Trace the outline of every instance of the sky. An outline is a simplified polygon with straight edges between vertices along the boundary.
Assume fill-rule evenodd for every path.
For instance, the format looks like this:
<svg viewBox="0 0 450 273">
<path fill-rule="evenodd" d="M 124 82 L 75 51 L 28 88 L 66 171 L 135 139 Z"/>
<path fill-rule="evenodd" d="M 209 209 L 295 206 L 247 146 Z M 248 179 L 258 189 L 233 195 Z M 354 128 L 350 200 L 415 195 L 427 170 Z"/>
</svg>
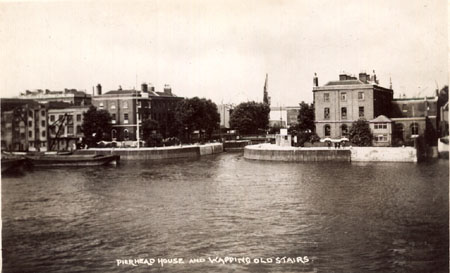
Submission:
<svg viewBox="0 0 450 273">
<path fill-rule="evenodd" d="M 395 98 L 404 93 L 408 96 L 432 96 L 437 88 L 448 84 L 448 3 L 444 0 L 355 0 L 273 1 L 265 0 L 206 0 L 82 1 L 1 1 L 0 6 L 0 97 L 14 97 L 27 90 L 43 89 L 58 90 L 72 87 L 92 94 L 92 87 L 100 83 L 105 91 L 121 88 L 140 88 L 141 82 L 151 83 L 160 91 L 165 84 L 171 84 L 173 93 L 183 97 L 205 97 L 217 103 L 238 103 L 249 100 L 262 101 L 265 76 L 268 72 L 268 90 L 273 106 L 296 106 L 300 101 L 312 102 L 313 74 L 317 73 L 320 86 L 338 78 L 339 74 L 344 72 L 356 75 L 360 72 L 376 73 L 381 86 L 388 87 L 391 78 Z"/>
</svg>

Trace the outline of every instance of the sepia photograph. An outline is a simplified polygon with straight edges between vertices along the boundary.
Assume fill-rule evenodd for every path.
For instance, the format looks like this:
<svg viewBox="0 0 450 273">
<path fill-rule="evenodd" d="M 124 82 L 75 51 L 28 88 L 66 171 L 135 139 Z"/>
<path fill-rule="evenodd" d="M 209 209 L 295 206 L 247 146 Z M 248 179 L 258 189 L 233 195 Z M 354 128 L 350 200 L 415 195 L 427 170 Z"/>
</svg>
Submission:
<svg viewBox="0 0 450 273">
<path fill-rule="evenodd" d="M 143 272 L 274 273 L 401 272 L 449 272 L 449 119 L 448 109 L 449 62 L 448 1 L 440 0 L 132 0 L 6 0 L 0 2 L 0 80 L 1 139 L 1 273 Z"/>
</svg>

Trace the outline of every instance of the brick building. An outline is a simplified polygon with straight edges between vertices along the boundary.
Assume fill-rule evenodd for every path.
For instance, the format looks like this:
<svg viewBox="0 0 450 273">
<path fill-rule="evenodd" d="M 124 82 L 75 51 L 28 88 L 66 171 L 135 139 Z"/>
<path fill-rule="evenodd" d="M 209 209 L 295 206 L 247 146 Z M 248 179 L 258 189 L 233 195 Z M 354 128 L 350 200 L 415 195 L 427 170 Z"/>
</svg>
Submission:
<svg viewBox="0 0 450 273">
<path fill-rule="evenodd" d="M 48 134 L 47 129 L 47 106 L 39 103 L 33 100 L 23 99 L 6 99 L 1 99 L 1 149 L 9 151 L 23 151 L 34 150 L 47 151 L 48 147 L 48 143 L 47 138 Z"/>
<path fill-rule="evenodd" d="M 144 83 L 141 86 L 141 90 L 124 90 L 120 88 L 117 90 L 111 90 L 102 95 L 102 89 L 101 84 L 97 85 L 97 93 L 93 98 L 92 104 L 99 109 L 107 110 L 110 114 L 112 118 L 112 125 L 111 138 L 114 140 L 136 140 L 137 124 L 138 120 L 140 125 L 145 119 L 152 119 L 157 121 L 159 125 L 161 133 L 164 137 L 168 134 L 168 128 L 174 120 L 174 112 L 176 105 L 182 98 L 173 94 L 170 85 L 165 85 L 163 92 L 155 91 L 155 88 Z M 142 130 L 140 130 L 140 135 L 142 138 Z"/>
<path fill-rule="evenodd" d="M 361 119 L 372 120 L 381 115 L 390 116 L 390 106 L 393 96 L 393 90 L 379 86 L 375 75 L 371 76 L 365 73 L 360 73 L 358 78 L 344 74 L 339 75 L 339 81 L 331 81 L 322 86 L 318 86 L 318 77 L 314 77 L 313 97 L 314 95 L 316 133 L 321 138 L 329 137 L 334 138 L 347 137 L 349 129 L 354 121 Z"/>
<path fill-rule="evenodd" d="M 414 139 L 423 135 L 429 145 L 435 145 L 439 121 L 437 115 L 437 97 L 413 98 L 401 98 L 393 99 L 393 89 L 379 86 L 376 75 L 371 76 L 365 73 L 360 73 L 358 78 L 344 74 L 339 75 L 339 81 L 332 81 L 322 86 L 318 86 L 318 79 L 315 75 L 313 91 L 314 95 L 316 133 L 321 138 L 327 137 L 337 139 L 348 136 L 349 130 L 353 122 L 359 119 L 364 119 L 368 121 L 373 134 L 373 146 L 414 145 Z"/>
</svg>

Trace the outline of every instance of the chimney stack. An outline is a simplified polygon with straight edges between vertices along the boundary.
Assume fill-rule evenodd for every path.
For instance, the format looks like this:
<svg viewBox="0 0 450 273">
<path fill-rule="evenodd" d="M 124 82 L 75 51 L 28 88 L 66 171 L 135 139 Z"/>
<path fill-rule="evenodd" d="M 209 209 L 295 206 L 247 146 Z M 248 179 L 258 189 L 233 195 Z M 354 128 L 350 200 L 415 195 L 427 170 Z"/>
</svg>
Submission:
<svg viewBox="0 0 450 273">
<path fill-rule="evenodd" d="M 96 88 L 97 92 L 97 95 L 100 95 L 98 96 L 102 95 L 102 88 L 101 84 L 97 84 Z"/>
<path fill-rule="evenodd" d="M 172 93 L 171 88 L 169 84 L 165 84 L 164 89 L 164 93 L 168 95 L 172 95 Z"/>
<path fill-rule="evenodd" d="M 319 82 L 318 84 L 318 78 L 316 73 L 314 73 L 313 84 L 314 87 L 318 87 Z"/>
<path fill-rule="evenodd" d="M 359 73 L 359 80 L 364 83 L 367 83 L 369 80 L 369 75 L 367 73 L 363 72 L 361 73 Z"/>
<path fill-rule="evenodd" d="M 146 83 L 142 83 L 141 86 L 141 91 L 145 93 L 149 92 L 148 91 L 148 85 Z"/>
</svg>

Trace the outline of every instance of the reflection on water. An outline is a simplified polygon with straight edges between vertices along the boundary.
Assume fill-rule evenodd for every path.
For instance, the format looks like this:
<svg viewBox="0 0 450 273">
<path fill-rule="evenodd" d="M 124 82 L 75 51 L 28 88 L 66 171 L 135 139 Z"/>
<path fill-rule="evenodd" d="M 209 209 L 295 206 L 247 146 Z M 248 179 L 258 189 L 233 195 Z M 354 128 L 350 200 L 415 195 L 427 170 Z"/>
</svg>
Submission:
<svg viewBox="0 0 450 273">
<path fill-rule="evenodd" d="M 123 162 L 117 167 L 98 167 L 74 169 L 32 170 L 21 176 L 11 175 L 2 179 L 3 252 L 3 272 L 161 272 L 285 272 L 447 272 L 448 266 L 448 160 L 422 164 L 396 163 L 361 164 L 355 163 L 293 163 L 246 161 L 242 154 L 224 154 L 194 160 L 175 160 L 160 162 Z M 153 258 L 194 258 L 217 257 L 299 257 L 308 256 L 311 261 L 305 264 L 201 264 L 153 266 L 117 266 L 116 259 Z"/>
</svg>

